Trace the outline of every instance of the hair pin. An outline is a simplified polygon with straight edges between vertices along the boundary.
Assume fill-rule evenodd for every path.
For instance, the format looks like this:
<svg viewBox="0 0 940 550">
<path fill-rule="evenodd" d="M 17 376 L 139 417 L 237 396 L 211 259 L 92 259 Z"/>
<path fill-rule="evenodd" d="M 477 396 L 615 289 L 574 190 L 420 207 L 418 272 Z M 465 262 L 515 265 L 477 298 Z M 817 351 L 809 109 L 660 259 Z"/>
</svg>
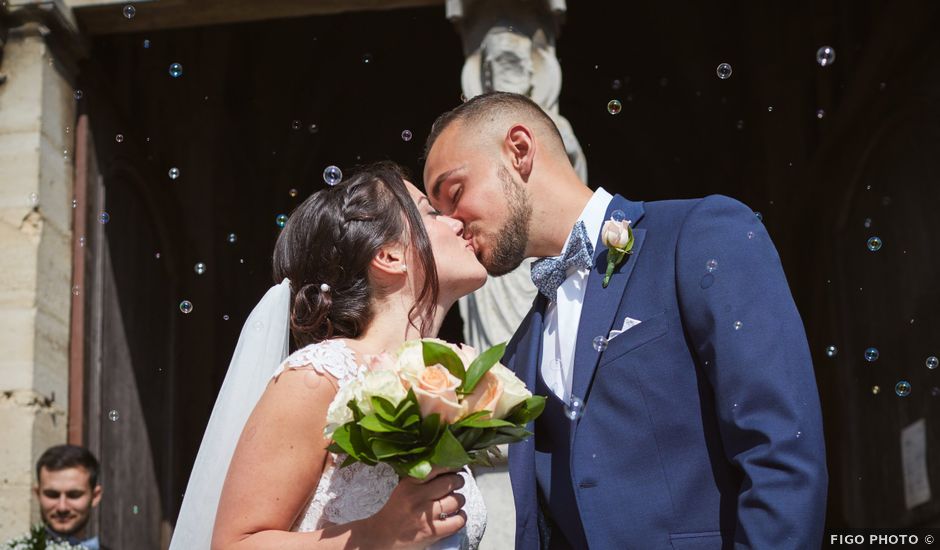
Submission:
<svg viewBox="0 0 940 550">
<path fill-rule="evenodd" d="M 330 291 L 331 287 L 327 284 L 325 283 L 321 283 L 319 288 L 321 292 L 325 293 Z"/>
</svg>

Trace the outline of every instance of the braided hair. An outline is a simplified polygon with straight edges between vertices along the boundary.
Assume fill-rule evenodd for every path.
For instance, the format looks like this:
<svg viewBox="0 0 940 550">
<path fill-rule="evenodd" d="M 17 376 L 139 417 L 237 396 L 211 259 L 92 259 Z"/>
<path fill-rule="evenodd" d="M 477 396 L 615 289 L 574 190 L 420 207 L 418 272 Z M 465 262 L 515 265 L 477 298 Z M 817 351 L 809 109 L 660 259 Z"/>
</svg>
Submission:
<svg viewBox="0 0 940 550">
<path fill-rule="evenodd" d="M 388 292 L 369 280 L 369 269 L 372 260 L 383 246 L 402 242 L 414 248 L 423 278 L 415 303 L 409 313 L 409 323 L 424 335 L 430 326 L 439 290 L 438 280 L 432 250 L 421 215 L 404 182 L 405 175 L 401 167 L 391 162 L 381 162 L 362 168 L 339 184 L 314 193 L 294 210 L 278 238 L 273 255 L 273 271 L 275 283 L 289 277 L 292 295 L 290 325 L 295 344 L 300 347 L 332 338 L 355 338 L 363 333 L 373 318 L 373 302 Z"/>
</svg>

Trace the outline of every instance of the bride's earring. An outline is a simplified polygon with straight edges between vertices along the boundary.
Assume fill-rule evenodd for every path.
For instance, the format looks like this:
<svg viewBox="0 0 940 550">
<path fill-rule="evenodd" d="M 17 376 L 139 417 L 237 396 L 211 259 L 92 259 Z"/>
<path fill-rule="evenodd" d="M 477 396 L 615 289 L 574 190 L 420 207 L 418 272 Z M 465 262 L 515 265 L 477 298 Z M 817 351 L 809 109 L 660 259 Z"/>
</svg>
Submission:
<svg viewBox="0 0 940 550">
<path fill-rule="evenodd" d="M 407 265 L 401 265 L 400 270 L 403 273 L 407 271 Z"/>
</svg>

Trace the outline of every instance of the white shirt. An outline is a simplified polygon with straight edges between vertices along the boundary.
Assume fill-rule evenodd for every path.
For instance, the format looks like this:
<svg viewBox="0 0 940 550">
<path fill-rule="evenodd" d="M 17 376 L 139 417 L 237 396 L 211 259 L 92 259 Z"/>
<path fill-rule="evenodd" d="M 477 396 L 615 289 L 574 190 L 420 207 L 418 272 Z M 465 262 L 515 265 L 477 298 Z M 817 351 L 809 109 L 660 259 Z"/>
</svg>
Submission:
<svg viewBox="0 0 940 550">
<path fill-rule="evenodd" d="M 580 317 L 590 269 L 570 268 L 565 280 L 558 288 L 555 300 L 549 303 L 545 311 L 543 331 L 542 357 L 540 368 L 543 379 L 550 390 L 564 402 L 569 401 L 572 384 L 574 352 L 576 345 Z M 600 234 L 608 206 L 613 197 L 602 188 L 598 188 L 582 211 L 577 221 L 583 221 L 591 244 L 595 245 Z M 568 243 L 567 239 L 562 251 Z"/>
</svg>

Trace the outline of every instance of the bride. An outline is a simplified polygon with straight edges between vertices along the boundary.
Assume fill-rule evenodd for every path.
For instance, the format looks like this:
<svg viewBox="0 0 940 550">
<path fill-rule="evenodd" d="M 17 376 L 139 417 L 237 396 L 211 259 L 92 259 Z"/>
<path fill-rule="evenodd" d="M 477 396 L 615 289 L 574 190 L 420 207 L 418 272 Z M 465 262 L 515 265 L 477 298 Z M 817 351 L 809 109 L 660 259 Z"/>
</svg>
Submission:
<svg viewBox="0 0 940 550">
<path fill-rule="evenodd" d="M 327 408 L 339 387 L 379 361 L 380 354 L 396 350 L 406 339 L 435 336 L 447 311 L 459 297 L 475 290 L 485 282 L 486 272 L 462 236 L 462 224 L 435 211 L 421 191 L 404 179 L 400 167 L 384 162 L 363 170 L 339 185 L 316 192 L 295 210 L 277 240 L 272 264 L 276 281 L 285 281 L 271 289 L 247 319 L 196 459 L 170 549 L 211 549 L 421 548 L 459 532 L 462 548 L 477 548 L 485 526 L 485 507 L 468 468 L 458 473 L 434 470 L 428 480 L 400 479 L 388 465 L 369 466 L 359 463 L 340 469 L 345 456 L 329 453 L 323 433 Z M 287 321 L 298 350 L 286 358 Z"/>
</svg>

